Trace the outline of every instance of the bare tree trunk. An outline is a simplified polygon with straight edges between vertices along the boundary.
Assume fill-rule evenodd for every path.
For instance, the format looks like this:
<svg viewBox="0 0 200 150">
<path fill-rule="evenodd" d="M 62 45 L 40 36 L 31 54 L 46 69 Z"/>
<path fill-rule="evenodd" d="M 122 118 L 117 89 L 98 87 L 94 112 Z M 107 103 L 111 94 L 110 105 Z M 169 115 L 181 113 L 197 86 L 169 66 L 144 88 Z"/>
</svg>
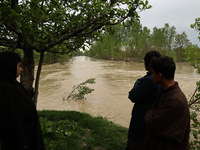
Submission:
<svg viewBox="0 0 200 150">
<path fill-rule="evenodd" d="M 42 68 L 42 65 L 44 57 L 44 52 L 41 52 L 40 54 L 40 58 L 37 71 L 35 83 L 35 87 L 34 100 L 35 106 L 37 106 L 37 102 L 39 91 L 38 93 L 39 89 L 39 81 Z"/>
<path fill-rule="evenodd" d="M 28 92 L 32 95 L 32 99 L 34 99 L 34 90 L 33 86 L 34 76 L 35 63 L 34 58 L 34 53 L 32 49 L 26 48 L 28 49 L 24 49 L 23 65 L 23 70 L 20 77 L 20 81 L 21 83 Z"/>
</svg>

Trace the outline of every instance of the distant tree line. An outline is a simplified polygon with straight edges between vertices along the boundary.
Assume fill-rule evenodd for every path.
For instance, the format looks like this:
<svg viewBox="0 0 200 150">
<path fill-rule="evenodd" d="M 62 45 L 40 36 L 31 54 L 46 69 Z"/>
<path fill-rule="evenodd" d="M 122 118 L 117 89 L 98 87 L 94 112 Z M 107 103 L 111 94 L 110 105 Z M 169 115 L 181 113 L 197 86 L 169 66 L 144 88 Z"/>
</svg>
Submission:
<svg viewBox="0 0 200 150">
<path fill-rule="evenodd" d="M 173 57 L 176 61 L 186 61 L 187 57 L 186 56 L 186 48 L 192 45 L 187 36 L 185 32 L 178 34 L 175 27 L 171 26 L 167 23 L 161 28 L 154 27 L 152 31 L 146 27 L 142 27 L 139 21 L 135 21 L 131 26 L 127 21 L 125 25 L 120 24 L 107 29 L 105 33 L 101 36 L 101 40 L 95 41 L 88 51 L 85 51 L 85 55 L 97 58 L 108 59 L 142 59 L 147 51 L 156 50 L 163 54 Z"/>
</svg>

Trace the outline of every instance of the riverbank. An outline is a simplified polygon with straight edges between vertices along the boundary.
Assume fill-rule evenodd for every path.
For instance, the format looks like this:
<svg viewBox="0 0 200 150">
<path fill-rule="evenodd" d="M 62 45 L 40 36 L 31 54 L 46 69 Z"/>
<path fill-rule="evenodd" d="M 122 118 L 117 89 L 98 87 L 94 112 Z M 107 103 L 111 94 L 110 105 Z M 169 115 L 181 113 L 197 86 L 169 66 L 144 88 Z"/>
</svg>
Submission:
<svg viewBox="0 0 200 150">
<path fill-rule="evenodd" d="M 101 117 L 92 117 L 91 115 L 74 111 L 38 111 L 39 116 L 40 118 L 41 126 L 45 142 L 46 150 L 120 150 L 125 149 L 127 138 L 128 129 L 105 119 Z"/>
<path fill-rule="evenodd" d="M 88 114 L 75 111 L 51 111 L 48 110 L 44 111 L 37 111 L 40 118 L 40 122 L 45 144 L 46 150 L 121 150 L 125 149 L 126 145 L 128 132 L 128 128 L 122 126 L 114 123 L 100 116 L 98 117 L 94 117 Z M 194 139 L 191 135 L 190 138 L 190 150 L 196 150 L 198 143 L 194 143 L 199 141 L 198 139 Z"/>
<path fill-rule="evenodd" d="M 91 58 L 99 60 L 103 60 L 116 61 L 129 62 L 139 62 L 143 63 L 145 61 L 143 59 L 137 58 L 96 58 L 91 56 L 87 56 L 87 57 L 91 57 Z"/>
</svg>

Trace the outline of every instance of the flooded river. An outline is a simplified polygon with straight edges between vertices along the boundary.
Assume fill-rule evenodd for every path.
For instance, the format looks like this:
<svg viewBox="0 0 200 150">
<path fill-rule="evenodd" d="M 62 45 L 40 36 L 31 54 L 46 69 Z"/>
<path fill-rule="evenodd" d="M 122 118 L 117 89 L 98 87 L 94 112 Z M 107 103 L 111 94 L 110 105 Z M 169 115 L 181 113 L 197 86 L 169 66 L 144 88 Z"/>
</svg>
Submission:
<svg viewBox="0 0 200 150">
<path fill-rule="evenodd" d="M 42 71 L 40 82 L 38 102 L 37 108 L 40 110 L 73 110 L 88 113 L 94 116 L 102 116 L 114 122 L 123 126 L 128 127 L 131 115 L 133 104 L 128 98 L 128 94 L 137 78 L 139 78 L 146 74 L 143 63 L 131 62 L 113 61 L 103 60 L 99 60 L 88 57 L 82 56 L 72 58 L 69 62 L 67 62 L 64 64 L 60 64 L 44 65 Z M 177 63 L 177 68 L 175 78 L 176 81 L 178 81 L 181 88 L 185 94 L 188 99 L 196 87 L 196 83 L 199 79 L 199 77 L 193 68 L 187 63 Z M 73 86 L 79 84 L 90 78 L 95 78 L 96 83 L 91 85 L 86 85 L 94 89 L 94 90 L 91 94 L 87 95 L 85 100 L 67 100 L 63 101 L 63 97 L 67 97 L 72 90 Z"/>
</svg>

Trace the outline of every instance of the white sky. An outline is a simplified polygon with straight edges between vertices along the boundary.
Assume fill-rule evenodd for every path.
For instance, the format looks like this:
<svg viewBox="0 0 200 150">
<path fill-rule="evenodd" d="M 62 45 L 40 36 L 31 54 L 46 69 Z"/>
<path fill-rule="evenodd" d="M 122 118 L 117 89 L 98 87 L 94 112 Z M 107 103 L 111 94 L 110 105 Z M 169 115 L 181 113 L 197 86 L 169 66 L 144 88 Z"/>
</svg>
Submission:
<svg viewBox="0 0 200 150">
<path fill-rule="evenodd" d="M 151 31 L 155 27 L 159 28 L 164 27 L 165 23 L 169 23 L 169 26 L 175 26 L 177 33 L 181 34 L 184 30 L 185 31 L 187 35 L 189 40 L 194 44 L 198 44 L 200 47 L 200 42 L 198 39 L 198 35 L 200 31 L 196 31 L 189 26 L 194 23 L 196 18 L 200 17 L 200 0 L 148 0 L 150 5 L 152 5 L 152 8 L 141 12 L 139 14 L 141 18 L 140 19 L 141 23 L 143 27 L 145 26 L 149 28 Z"/>
</svg>

